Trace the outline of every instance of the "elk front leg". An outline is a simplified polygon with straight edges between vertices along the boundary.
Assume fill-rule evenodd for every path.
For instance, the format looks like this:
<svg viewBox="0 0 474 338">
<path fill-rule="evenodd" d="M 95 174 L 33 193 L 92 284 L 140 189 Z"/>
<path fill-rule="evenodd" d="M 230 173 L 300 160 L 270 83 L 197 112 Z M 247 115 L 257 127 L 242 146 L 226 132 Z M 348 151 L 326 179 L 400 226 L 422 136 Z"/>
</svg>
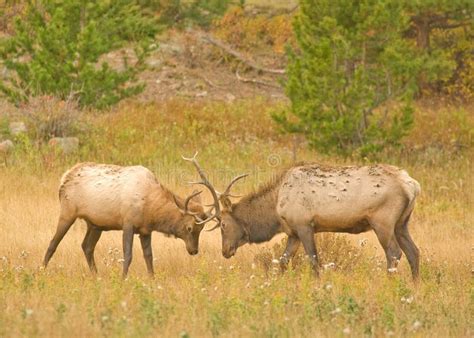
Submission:
<svg viewBox="0 0 474 338">
<path fill-rule="evenodd" d="M 151 242 L 151 234 L 149 235 L 141 235 L 142 234 L 139 235 L 143 252 L 144 257 L 147 267 L 148 274 L 152 277 L 154 275 L 153 262 L 153 258 Z"/>
<path fill-rule="evenodd" d="M 280 267 L 282 271 L 286 271 L 290 260 L 293 258 L 301 242 L 300 241 L 298 237 L 294 235 L 292 235 L 288 237 L 288 239 L 287 244 L 285 250 L 279 260 L 280 260 Z"/>
<path fill-rule="evenodd" d="M 132 260 L 132 256 L 133 242 L 134 231 L 133 226 L 127 226 L 123 228 L 123 253 L 124 257 L 123 268 L 123 278 L 125 279 L 128 273 L 129 267 Z"/>
<path fill-rule="evenodd" d="M 319 266 L 319 262 L 317 254 L 315 242 L 314 237 L 314 228 L 310 225 L 304 225 L 306 226 L 301 226 L 297 228 L 297 234 L 300 240 L 303 244 L 305 251 L 310 261 L 311 266 L 314 272 L 317 277 L 320 275 L 318 270 Z"/>
</svg>

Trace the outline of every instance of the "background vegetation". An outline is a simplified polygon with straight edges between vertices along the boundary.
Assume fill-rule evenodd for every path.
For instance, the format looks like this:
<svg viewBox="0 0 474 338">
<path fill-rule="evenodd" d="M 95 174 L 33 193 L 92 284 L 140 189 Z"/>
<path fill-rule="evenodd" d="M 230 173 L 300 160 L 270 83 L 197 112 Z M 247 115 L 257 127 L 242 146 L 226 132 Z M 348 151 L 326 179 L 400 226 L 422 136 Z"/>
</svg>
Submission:
<svg viewBox="0 0 474 338">
<path fill-rule="evenodd" d="M 416 79 L 418 90 L 412 100 L 412 127 L 397 147 L 382 147 L 376 157 L 340 156 L 333 151 L 326 153 L 308 147 L 308 141 L 282 132 L 271 116 L 276 112 L 291 112 L 291 100 L 281 99 L 282 88 L 275 88 L 281 75 L 268 74 L 249 67 L 248 59 L 272 69 L 286 66 L 285 45 L 290 44 L 298 54 L 298 39 L 290 28 L 294 15 L 299 15 L 294 3 L 254 0 L 244 5 L 232 4 L 203 31 L 188 23 L 184 31 L 167 30 L 158 35 L 161 59 L 149 56 L 158 65 L 136 77 L 154 90 L 151 101 L 144 93 L 103 110 L 82 109 L 78 98 L 39 95 L 16 107 L 1 100 L 0 139 L 11 139 L 16 147 L 9 153 L 0 152 L 0 310 L 0 337 L 25 336 L 102 336 L 259 337 L 328 336 L 472 336 L 474 328 L 471 319 L 474 308 L 472 277 L 473 209 L 473 184 L 472 173 L 474 122 L 470 60 L 470 30 L 462 16 L 448 14 L 447 8 L 432 6 L 433 15 L 446 14 L 446 21 L 431 23 L 429 54 L 442 47 L 450 64 L 447 75 L 432 79 L 422 71 Z M 283 235 L 268 243 L 242 247 L 234 258 L 225 261 L 220 252 L 220 232 L 202 232 L 199 256 L 188 256 L 181 241 L 155 234 L 153 240 L 157 278 L 149 280 L 137 240 L 129 280 L 121 281 L 121 234 L 115 231 L 103 235 L 95 253 L 100 274 L 91 277 L 80 247 L 86 228 L 79 220 L 65 237 L 47 270 L 40 269 L 42 258 L 55 229 L 58 214 L 57 187 L 61 173 L 78 161 L 93 161 L 126 165 L 141 164 L 151 169 L 164 184 L 183 195 L 194 189 L 184 183 L 197 176 L 192 167 L 180 158 L 199 150 L 199 160 L 218 189 L 239 173 L 248 172 L 250 177 L 236 186 L 236 193 L 247 193 L 298 159 L 334 165 L 385 162 L 405 168 L 423 187 L 410 226 L 415 241 L 421 250 L 421 283 L 416 286 L 411 282 L 408 264 L 404 256 L 396 274 L 387 276 L 383 252 L 373 234 L 316 236 L 322 260 L 322 279 L 314 280 L 301 253 L 287 273 L 279 274 L 273 268 L 272 259 L 281 255 Z M 46 144 L 51 136 L 77 136 L 81 142 L 77 153 L 66 155 Z M 245 61 L 209 44 L 199 45 L 192 35 L 210 34 L 240 53 Z M 417 49 L 417 31 L 410 20 L 404 37 L 427 67 L 427 59 Z M 27 124 L 28 132 L 13 136 L 8 124 L 21 120 Z M 21 1 L 10 2 L 4 13 L 26 13 Z M 411 2 L 420 5 L 407 11 L 409 18 L 428 12 L 423 2 Z M 143 11 L 160 16 L 163 12 L 142 1 Z M 163 82 L 169 96 L 158 98 L 157 79 Z M 14 26 L 7 20 L 2 31 L 10 38 Z M 235 76 L 237 70 L 242 78 L 266 83 L 244 82 Z M 111 52 L 102 56 L 114 66 Z M 193 73 L 199 79 L 187 84 Z M 186 42 L 187 47 L 177 44 L 178 38 Z M 459 27 L 436 28 L 440 24 Z"/>
</svg>

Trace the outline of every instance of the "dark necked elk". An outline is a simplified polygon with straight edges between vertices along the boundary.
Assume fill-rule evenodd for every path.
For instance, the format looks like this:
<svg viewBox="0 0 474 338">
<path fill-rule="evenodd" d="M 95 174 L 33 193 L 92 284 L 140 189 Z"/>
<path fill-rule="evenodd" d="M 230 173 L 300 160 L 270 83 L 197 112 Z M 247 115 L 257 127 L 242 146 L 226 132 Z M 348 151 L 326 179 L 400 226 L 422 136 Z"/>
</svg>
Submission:
<svg viewBox="0 0 474 338">
<path fill-rule="evenodd" d="M 271 240 L 276 234 L 284 232 L 289 236 L 286 248 L 280 259 L 282 267 L 286 266 L 302 243 L 316 273 L 318 269 L 318 259 L 314 237 L 316 232 L 339 232 L 356 234 L 373 230 L 384 250 L 386 255 L 388 269 L 395 269 L 403 251 L 409 262 L 414 280 L 419 276 L 419 251 L 408 232 L 408 223 L 414 207 L 416 198 L 420 191 L 420 185 L 406 171 L 390 165 L 380 165 L 357 167 L 327 167 L 314 164 L 301 164 L 284 171 L 272 181 L 234 203 L 230 199 L 230 190 L 233 184 L 247 175 L 242 175 L 234 179 L 223 193 L 218 196 L 222 205 L 222 209 L 217 216 L 222 236 L 222 253 L 228 259 L 236 253 L 237 248 L 246 243 L 259 243 Z"/>
</svg>

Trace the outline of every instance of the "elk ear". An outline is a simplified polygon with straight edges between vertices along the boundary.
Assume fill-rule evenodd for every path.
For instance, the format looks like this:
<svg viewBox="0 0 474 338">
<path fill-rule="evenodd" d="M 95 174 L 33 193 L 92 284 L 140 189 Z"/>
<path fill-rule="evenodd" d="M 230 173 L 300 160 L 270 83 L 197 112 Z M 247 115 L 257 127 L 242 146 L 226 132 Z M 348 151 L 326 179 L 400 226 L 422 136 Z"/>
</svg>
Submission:
<svg viewBox="0 0 474 338">
<path fill-rule="evenodd" d="M 231 200 L 227 197 L 224 197 L 220 199 L 220 201 L 222 204 L 225 210 L 229 211 L 230 213 L 232 210 L 232 204 Z"/>
</svg>

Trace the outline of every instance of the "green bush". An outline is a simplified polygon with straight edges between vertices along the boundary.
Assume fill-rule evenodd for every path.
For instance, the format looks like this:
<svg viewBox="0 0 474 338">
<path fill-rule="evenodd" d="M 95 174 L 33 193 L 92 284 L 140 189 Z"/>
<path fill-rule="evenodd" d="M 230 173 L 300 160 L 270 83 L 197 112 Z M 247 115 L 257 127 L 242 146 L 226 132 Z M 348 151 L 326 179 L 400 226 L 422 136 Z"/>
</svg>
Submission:
<svg viewBox="0 0 474 338">
<path fill-rule="evenodd" d="M 143 89 L 143 85 L 137 83 L 137 74 L 145 69 L 144 61 L 150 52 L 157 27 L 155 20 L 145 14 L 138 5 L 126 0 L 109 1 L 75 0 L 46 0 L 27 3 L 25 14 L 15 20 L 13 36 L 0 40 L 0 59 L 12 75 L 0 82 L 0 92 L 16 103 L 27 101 L 28 96 L 51 95 L 64 99 L 73 95 L 81 106 L 92 106 L 98 108 L 105 108 L 138 93 Z M 133 65 L 124 57 L 124 67 L 120 71 L 113 68 L 100 58 L 104 55 L 124 47 L 133 47 L 135 52 Z"/>
<path fill-rule="evenodd" d="M 404 14 L 401 3 L 393 0 L 378 1 L 374 0 L 301 0 L 300 12 L 295 18 L 294 27 L 298 48 L 288 50 L 289 63 L 287 68 L 288 78 L 286 85 L 286 92 L 291 101 L 291 114 L 284 112 L 274 113 L 273 117 L 286 132 L 304 133 L 311 147 L 323 152 L 337 152 L 346 155 L 357 153 L 363 156 L 378 152 L 387 146 L 397 145 L 402 137 L 408 133 L 412 124 L 412 109 L 409 103 L 417 88 L 416 78 L 422 66 L 422 61 L 415 49 L 403 36 L 408 26 L 408 19 Z"/>
</svg>

